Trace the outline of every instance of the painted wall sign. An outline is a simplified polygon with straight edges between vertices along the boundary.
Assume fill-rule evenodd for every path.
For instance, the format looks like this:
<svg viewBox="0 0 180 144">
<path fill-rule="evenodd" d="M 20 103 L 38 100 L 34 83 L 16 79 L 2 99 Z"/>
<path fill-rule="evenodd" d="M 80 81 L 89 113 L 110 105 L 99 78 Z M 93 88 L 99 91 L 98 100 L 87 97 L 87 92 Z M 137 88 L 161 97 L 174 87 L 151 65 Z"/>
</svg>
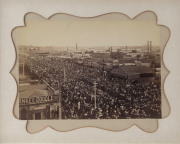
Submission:
<svg viewBox="0 0 180 144">
<path fill-rule="evenodd" d="M 59 100 L 59 96 L 55 95 L 56 96 L 51 95 L 53 96 L 42 96 L 38 97 L 26 98 L 21 98 L 19 99 L 19 103 L 20 105 L 27 104 L 34 104 L 43 103 L 50 102 L 54 102 Z"/>
</svg>

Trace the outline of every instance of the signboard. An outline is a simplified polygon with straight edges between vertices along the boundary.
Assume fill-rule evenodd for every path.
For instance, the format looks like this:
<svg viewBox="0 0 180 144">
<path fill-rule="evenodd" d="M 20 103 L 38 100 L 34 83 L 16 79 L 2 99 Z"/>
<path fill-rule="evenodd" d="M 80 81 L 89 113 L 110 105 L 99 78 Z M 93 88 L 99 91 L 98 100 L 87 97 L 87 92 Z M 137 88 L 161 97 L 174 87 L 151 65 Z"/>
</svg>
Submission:
<svg viewBox="0 0 180 144">
<path fill-rule="evenodd" d="M 51 102 L 55 102 L 59 101 L 59 96 L 57 95 L 52 95 L 50 96 L 43 96 L 28 98 L 21 98 L 19 99 L 19 103 L 20 105 L 27 104 L 33 104 L 44 103 Z"/>
<path fill-rule="evenodd" d="M 53 119 L 57 119 L 59 116 L 58 117 L 59 113 L 59 105 L 50 105 L 50 118 Z"/>
<path fill-rule="evenodd" d="M 41 107 L 43 106 L 39 107 L 35 107 L 34 110 L 40 110 L 45 109 L 45 107 Z"/>
</svg>

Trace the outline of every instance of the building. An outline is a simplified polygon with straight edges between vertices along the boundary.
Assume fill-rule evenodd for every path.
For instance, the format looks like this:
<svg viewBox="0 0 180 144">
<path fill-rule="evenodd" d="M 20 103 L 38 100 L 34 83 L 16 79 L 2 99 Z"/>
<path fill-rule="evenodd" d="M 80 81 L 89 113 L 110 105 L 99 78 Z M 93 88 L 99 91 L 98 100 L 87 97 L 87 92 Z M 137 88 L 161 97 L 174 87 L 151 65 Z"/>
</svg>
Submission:
<svg viewBox="0 0 180 144">
<path fill-rule="evenodd" d="M 19 115 L 20 119 L 27 120 L 49 119 L 55 119 L 59 118 L 59 95 L 53 95 L 53 94 L 49 92 L 48 87 L 46 84 L 39 84 L 37 85 L 20 85 L 19 88 Z"/>
<path fill-rule="evenodd" d="M 94 52 L 96 53 L 92 53 L 92 58 L 102 58 L 103 59 L 110 58 L 110 52 Z"/>
<path fill-rule="evenodd" d="M 136 66 L 141 66 L 150 67 L 151 65 L 151 63 L 147 61 L 138 61 L 136 60 L 135 62 Z"/>
<path fill-rule="evenodd" d="M 37 56 L 42 56 L 42 57 L 51 55 L 51 53 L 49 52 L 39 52 L 38 51 Z"/>
<path fill-rule="evenodd" d="M 111 70 L 111 74 L 118 77 L 124 78 L 129 80 L 142 81 L 150 81 L 154 80 L 155 76 L 155 73 L 152 68 L 147 67 L 143 66 L 124 66 L 120 67 L 116 69 Z"/>
</svg>

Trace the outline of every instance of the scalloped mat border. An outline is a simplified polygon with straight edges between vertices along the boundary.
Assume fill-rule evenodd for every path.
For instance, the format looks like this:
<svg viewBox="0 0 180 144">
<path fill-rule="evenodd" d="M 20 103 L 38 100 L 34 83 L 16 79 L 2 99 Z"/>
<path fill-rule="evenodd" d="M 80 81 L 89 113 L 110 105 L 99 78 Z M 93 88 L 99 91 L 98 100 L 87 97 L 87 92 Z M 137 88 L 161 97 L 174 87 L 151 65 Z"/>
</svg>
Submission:
<svg viewBox="0 0 180 144">
<path fill-rule="evenodd" d="M 32 14 L 35 15 L 44 20 L 50 20 L 55 16 L 59 15 L 63 15 L 76 18 L 86 19 L 90 19 L 97 18 L 103 16 L 109 15 L 116 14 L 129 20 L 134 20 L 138 18 L 138 17 L 149 13 L 149 14 L 153 14 L 155 17 L 156 25 L 166 29 L 169 32 L 166 42 L 160 45 L 162 50 L 161 55 L 161 64 L 164 68 L 165 73 L 161 81 L 162 85 L 162 89 L 161 92 L 163 93 L 164 97 L 165 105 L 167 106 L 166 109 L 168 112 L 161 118 L 165 118 L 169 116 L 171 110 L 170 107 L 169 102 L 165 94 L 165 90 L 164 85 L 166 78 L 170 72 L 166 66 L 164 62 L 164 58 L 163 56 L 165 48 L 170 38 L 171 32 L 169 28 L 163 25 L 158 24 L 158 18 L 156 14 L 152 11 L 145 11 L 141 13 L 132 18 L 131 18 L 127 15 L 122 13 L 116 12 L 107 13 L 95 16 L 89 17 L 82 17 L 64 13 L 56 13 L 47 18 L 46 18 L 39 14 L 33 12 L 29 12 L 24 15 L 24 26 L 18 26 L 12 29 L 11 36 L 14 46 L 16 55 L 16 59 L 12 68 L 10 71 L 10 73 L 14 78 L 16 82 L 17 86 L 17 91 L 15 100 L 13 108 L 13 113 L 14 117 L 18 119 L 18 116 L 16 112 L 18 103 L 18 87 L 17 70 L 17 66 L 18 60 L 17 62 L 18 57 L 17 52 L 17 43 L 15 43 L 13 34 L 16 29 L 22 27 L 26 27 L 27 25 L 26 19 L 28 15 Z M 54 126 L 53 127 L 51 123 L 48 122 L 54 122 L 58 120 L 27 120 L 26 127 L 27 132 L 31 133 L 31 134 L 40 132 L 48 127 L 60 132 L 65 132 L 70 131 L 81 128 L 92 127 L 101 129 L 111 131 L 117 132 L 129 129 L 130 128 L 135 125 L 136 126 L 142 130 L 146 132 L 151 133 L 157 131 L 157 130 L 159 126 L 158 119 L 119 119 L 117 120 L 104 120 L 109 123 L 113 121 L 118 121 L 119 124 L 122 123 L 126 125 L 127 124 L 126 128 L 123 128 L 119 127 L 118 129 L 104 128 L 104 126 L 96 126 L 97 124 L 91 125 L 93 124 L 86 124 L 83 126 L 79 126 L 68 129 L 64 129 Z M 38 125 L 43 122 L 47 123 L 46 126 L 40 127 L 33 131 L 28 127 L 32 127 Z M 142 126 L 142 122 L 145 123 L 148 121 L 149 124 L 153 124 L 155 127 L 154 129 L 150 129 L 147 124 L 143 125 Z M 98 121 L 105 121 L 103 120 L 90 120 L 95 122 Z M 82 121 L 87 121 L 85 120 L 78 120 L 78 123 Z M 63 120 L 59 121 L 58 122 L 62 123 Z M 68 122 L 72 122 L 72 120 L 68 120 Z M 126 123 L 129 122 L 129 124 Z M 117 128 L 116 124 L 115 125 Z"/>
</svg>

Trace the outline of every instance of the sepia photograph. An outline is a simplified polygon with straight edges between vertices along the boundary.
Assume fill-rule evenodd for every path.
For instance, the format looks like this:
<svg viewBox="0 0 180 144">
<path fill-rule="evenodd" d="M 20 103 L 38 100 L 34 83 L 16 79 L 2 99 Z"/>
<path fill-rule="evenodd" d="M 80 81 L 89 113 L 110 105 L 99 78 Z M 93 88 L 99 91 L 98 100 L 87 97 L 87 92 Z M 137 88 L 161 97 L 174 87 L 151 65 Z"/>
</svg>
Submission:
<svg viewBox="0 0 180 144">
<path fill-rule="evenodd" d="M 28 21 L 29 26 L 18 29 L 17 37 L 18 47 L 18 58 L 19 80 L 18 88 L 19 98 L 19 119 L 26 120 L 51 120 L 62 119 L 66 120 L 71 119 L 155 119 L 162 118 L 161 101 L 161 53 L 160 30 L 155 21 L 121 20 L 97 19 L 80 18 L 69 20 L 64 19 L 58 20 L 44 21 L 36 20 Z"/>
<path fill-rule="evenodd" d="M 180 55 L 179 42 L 180 19 L 179 15 L 180 11 L 179 7 L 180 1 L 158 0 L 154 1 L 112 0 L 95 1 L 89 0 L 84 1 L 74 0 L 40 0 L 36 1 L 26 0 L 0 0 L 0 94 L 0 143 L 122 143 L 131 143 L 136 144 L 143 143 L 180 143 L 180 137 L 179 129 L 180 125 L 180 91 L 179 87 L 180 83 L 180 71 L 179 67 Z"/>
</svg>

